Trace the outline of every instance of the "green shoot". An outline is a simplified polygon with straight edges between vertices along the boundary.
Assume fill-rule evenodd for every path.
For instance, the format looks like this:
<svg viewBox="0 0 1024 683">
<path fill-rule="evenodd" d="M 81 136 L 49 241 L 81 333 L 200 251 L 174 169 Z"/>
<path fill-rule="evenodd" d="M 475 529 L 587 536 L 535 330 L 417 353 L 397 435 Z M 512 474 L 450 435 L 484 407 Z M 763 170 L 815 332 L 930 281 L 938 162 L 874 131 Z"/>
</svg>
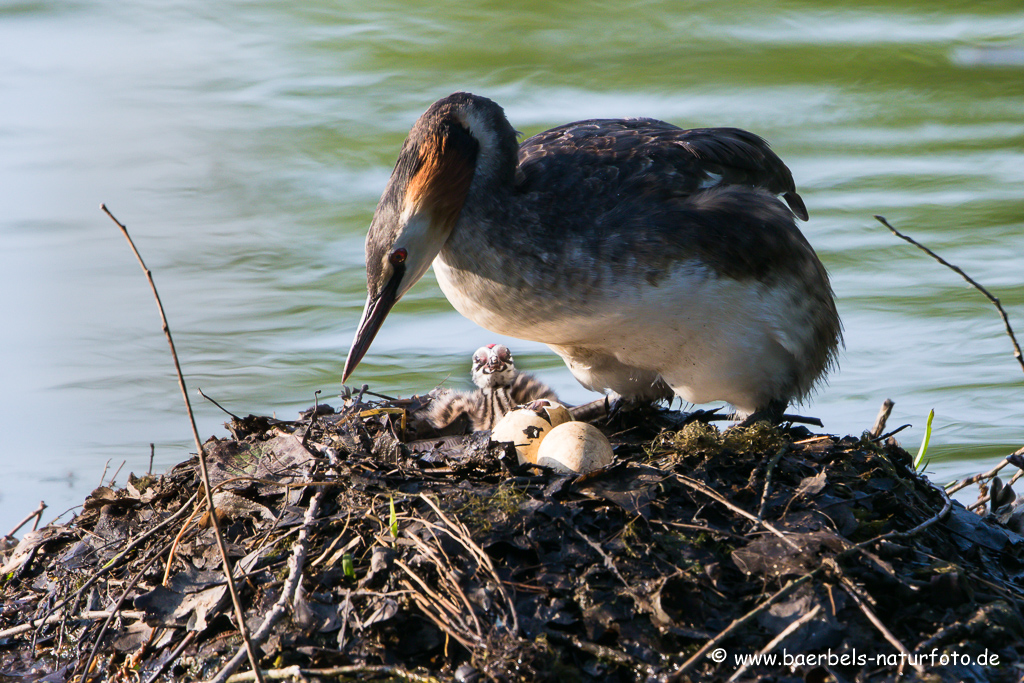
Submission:
<svg viewBox="0 0 1024 683">
<path fill-rule="evenodd" d="M 354 579 L 355 575 L 353 559 L 352 553 L 344 553 L 342 559 L 342 565 L 343 571 L 346 577 Z"/>
<path fill-rule="evenodd" d="M 392 496 L 389 503 L 390 507 L 389 524 L 391 534 L 396 540 L 398 537 L 398 533 L 397 516 L 393 498 Z"/>
<path fill-rule="evenodd" d="M 927 420 L 924 437 L 917 455 L 914 460 L 913 466 L 915 470 L 920 470 L 929 445 L 934 415 L 934 408 L 929 413 Z"/>
</svg>

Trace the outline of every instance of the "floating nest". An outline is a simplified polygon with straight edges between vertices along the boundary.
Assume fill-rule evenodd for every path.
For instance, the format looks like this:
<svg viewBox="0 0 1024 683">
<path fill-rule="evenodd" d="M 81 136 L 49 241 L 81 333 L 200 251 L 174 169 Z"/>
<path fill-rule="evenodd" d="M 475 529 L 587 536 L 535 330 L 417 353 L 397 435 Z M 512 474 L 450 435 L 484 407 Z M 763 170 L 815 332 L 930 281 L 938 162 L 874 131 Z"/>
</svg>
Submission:
<svg viewBox="0 0 1024 683">
<path fill-rule="evenodd" d="M 518 466 L 513 448 L 489 442 L 488 433 L 422 439 L 408 401 L 365 401 L 362 395 L 346 397 L 340 411 L 321 405 L 291 423 L 254 416 L 228 424 L 233 437 L 205 443 L 215 506 L 255 656 L 266 680 L 613 681 L 763 680 L 784 681 L 1018 681 L 1024 669 L 1024 538 L 993 519 L 967 510 L 914 471 L 910 456 L 893 441 L 811 434 L 804 428 L 777 429 L 763 425 L 725 431 L 668 411 L 621 414 L 616 425 L 598 424 L 615 445 L 616 462 L 579 478 Z M 91 493 L 76 519 L 29 533 L 3 554 L 0 681 L 137 681 L 254 680 L 222 568 L 222 560 L 202 491 L 197 457 L 160 476 L 130 477 L 124 488 L 102 487 Z"/>
</svg>

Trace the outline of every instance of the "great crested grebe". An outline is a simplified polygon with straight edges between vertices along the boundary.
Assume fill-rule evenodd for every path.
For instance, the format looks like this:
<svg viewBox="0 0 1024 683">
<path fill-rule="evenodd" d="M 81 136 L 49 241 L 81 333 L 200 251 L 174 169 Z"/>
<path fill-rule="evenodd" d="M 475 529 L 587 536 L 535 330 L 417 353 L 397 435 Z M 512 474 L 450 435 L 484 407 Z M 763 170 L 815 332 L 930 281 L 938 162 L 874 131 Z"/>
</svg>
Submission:
<svg viewBox="0 0 1024 683">
<path fill-rule="evenodd" d="M 392 306 L 422 277 L 432 262 L 441 289 L 460 314 L 496 333 L 545 343 L 560 356 L 584 387 L 642 401 L 678 396 L 694 404 L 724 399 L 742 416 L 780 417 L 788 402 L 802 399 L 835 363 L 843 335 L 828 276 L 815 252 L 796 226 L 793 215 L 808 218 L 788 168 L 759 136 L 735 128 L 682 129 L 654 119 L 612 119 L 575 122 L 535 135 L 520 144 L 501 107 L 484 97 L 458 92 L 433 103 L 412 127 L 373 218 L 366 240 L 368 298 L 343 372 L 346 380 L 363 357 Z"/>
<path fill-rule="evenodd" d="M 448 392 L 435 396 L 426 415 L 427 421 L 435 428 L 445 428 L 463 414 L 468 416 L 472 431 L 490 430 L 501 418 L 515 407 L 540 399 L 558 402 L 557 396 L 550 387 L 530 375 L 517 370 L 510 350 L 505 345 L 492 344 L 479 348 L 473 355 L 471 371 L 471 377 L 478 390 L 473 392 Z"/>
</svg>

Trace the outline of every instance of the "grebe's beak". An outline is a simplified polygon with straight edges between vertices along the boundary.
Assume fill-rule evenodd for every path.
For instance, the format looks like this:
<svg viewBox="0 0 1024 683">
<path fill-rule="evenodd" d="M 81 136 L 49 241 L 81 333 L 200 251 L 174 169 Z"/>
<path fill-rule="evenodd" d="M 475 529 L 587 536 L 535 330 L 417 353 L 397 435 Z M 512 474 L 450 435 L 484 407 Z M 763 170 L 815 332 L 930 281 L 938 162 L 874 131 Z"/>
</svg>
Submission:
<svg viewBox="0 0 1024 683">
<path fill-rule="evenodd" d="M 493 355 L 488 361 L 486 365 L 486 372 L 491 373 L 500 372 L 506 370 L 507 364 L 499 358 Z"/>
<path fill-rule="evenodd" d="M 398 299 L 403 277 L 405 273 L 405 268 L 398 265 L 377 296 L 370 295 L 367 299 L 358 328 L 348 354 L 344 369 L 342 382 L 346 381 L 365 355 L 388 314 Z"/>
</svg>

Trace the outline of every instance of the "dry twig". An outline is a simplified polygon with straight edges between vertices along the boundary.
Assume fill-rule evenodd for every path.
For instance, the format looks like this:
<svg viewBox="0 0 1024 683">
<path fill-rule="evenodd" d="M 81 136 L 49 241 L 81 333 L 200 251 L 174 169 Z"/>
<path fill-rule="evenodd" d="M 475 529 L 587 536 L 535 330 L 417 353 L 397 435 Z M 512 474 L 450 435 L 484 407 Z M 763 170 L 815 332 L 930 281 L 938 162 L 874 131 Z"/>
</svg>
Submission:
<svg viewBox="0 0 1024 683">
<path fill-rule="evenodd" d="M 902 662 L 910 662 L 914 669 L 919 675 L 923 676 L 925 672 L 922 666 L 915 662 L 909 650 L 892 633 L 870 608 L 856 590 L 847 585 L 844 581 L 841 585 L 848 595 L 850 595 L 867 618 L 891 645 L 895 648 L 902 654 L 904 659 L 901 662 L 900 668 L 902 671 Z"/>
<path fill-rule="evenodd" d="M 420 498 L 424 500 L 450 529 L 456 532 L 454 537 L 471 552 L 488 571 L 493 579 L 498 590 L 506 604 L 511 621 L 510 633 L 516 636 L 519 632 L 518 619 L 514 601 L 505 589 L 505 583 L 501 580 L 496 571 L 489 555 L 473 541 L 471 532 L 460 521 L 451 519 L 443 513 L 437 504 L 430 497 L 420 493 Z"/>
<path fill-rule="evenodd" d="M 13 539 L 15 534 L 25 525 L 34 518 L 36 519 L 36 525 L 43 512 L 47 507 L 44 501 L 41 501 L 38 507 L 21 521 L 9 532 L 4 536 L 3 541 L 7 541 Z"/>
<path fill-rule="evenodd" d="M 793 549 L 799 551 L 801 547 L 773 525 L 742 509 L 729 501 L 720 494 L 704 484 L 698 481 L 683 475 L 675 474 L 676 479 L 688 487 L 700 492 L 738 514 L 777 536 Z"/>
<path fill-rule="evenodd" d="M 906 429 L 911 427 L 913 425 L 909 424 L 904 424 L 897 428 L 879 436 L 871 439 L 872 442 L 875 443 L 883 441 Z"/>
<path fill-rule="evenodd" d="M 161 320 L 162 329 L 168 342 L 176 372 L 180 389 L 185 403 L 200 465 L 200 470 L 207 506 L 211 512 L 210 519 L 221 557 L 226 581 L 234 608 L 239 631 L 245 644 L 251 664 L 258 680 L 262 683 L 262 679 L 259 674 L 259 662 L 257 654 L 251 644 L 244 617 L 244 613 L 232 573 L 231 565 L 226 545 L 215 512 L 205 452 L 196 424 L 184 378 L 164 310 L 151 272 L 146 265 L 129 234 L 125 225 L 118 221 L 104 204 L 101 208 L 121 230 L 145 274 L 156 302 Z"/>
<path fill-rule="evenodd" d="M 115 567 L 133 550 L 141 544 L 183 516 L 198 494 L 194 494 L 182 506 L 179 510 L 132 541 L 119 553 L 94 574 L 70 596 L 59 601 L 49 608 L 45 614 L 39 619 L 31 622 L 41 628 L 50 616 L 70 602 L 75 601 L 95 584 L 101 578 Z"/>
<path fill-rule="evenodd" d="M 760 657 L 772 651 L 787 638 L 806 623 L 814 619 L 821 610 L 821 605 L 816 605 L 811 611 L 797 619 L 790 624 L 758 652 L 756 657 Z M 748 660 L 731 675 L 728 681 L 730 683 L 739 679 L 748 669 L 752 660 Z"/>
<path fill-rule="evenodd" d="M 197 631 L 189 631 L 182 639 L 175 649 L 171 652 L 169 656 L 163 659 L 156 669 L 145 682 L 148 683 L 155 683 L 162 675 L 164 671 L 172 662 L 176 661 L 185 649 L 190 645 L 197 635 Z"/>
<path fill-rule="evenodd" d="M 784 587 L 739 618 L 735 620 L 719 633 L 707 642 L 672 674 L 668 678 L 669 683 L 680 683 L 685 675 L 692 670 L 709 651 L 727 638 L 734 632 L 752 619 L 795 590 L 823 572 L 830 565 L 822 564 L 815 569 L 790 582 Z M 920 533 L 941 520 L 948 514 L 951 508 L 951 500 L 941 487 L 934 487 L 943 495 L 944 505 L 940 511 L 920 524 L 904 532 L 892 531 L 867 540 L 847 548 L 835 556 L 835 562 L 854 553 L 859 552 L 883 540 L 905 539 Z M 740 510 L 735 509 L 749 519 L 753 516 Z"/>
<path fill-rule="evenodd" d="M 1024 358 L 1007 316 L 998 298 L 994 296 L 984 287 L 978 283 L 958 267 L 948 262 L 931 250 L 909 237 L 901 233 L 889 224 L 884 217 L 876 214 L 875 218 L 892 232 L 896 236 L 914 245 L 932 257 L 940 263 L 957 273 L 980 292 L 994 304 L 1000 314 L 1014 350 L 1013 354 L 1024 372 Z"/>
<path fill-rule="evenodd" d="M 141 619 L 145 618 L 145 612 L 134 610 L 87 610 L 69 619 L 73 620 L 93 621 L 107 618 L 114 614 L 130 619 Z M 40 625 L 55 623 L 67 618 L 65 615 L 52 615 L 44 619 L 36 620 L 6 629 L 0 631 L 0 638 L 6 638 L 28 632 Z"/>
<path fill-rule="evenodd" d="M 997 466 L 987 472 L 969 477 L 950 487 L 946 491 L 950 494 L 954 493 L 966 487 L 984 480 L 993 478 L 1004 468 L 1010 464 L 1009 458 L 1013 456 L 1019 456 L 1024 455 L 1024 446 L 1009 456 L 1003 458 Z"/>
<path fill-rule="evenodd" d="M 932 488 L 940 493 L 944 501 L 943 506 L 940 511 L 925 521 L 909 530 L 903 532 L 893 531 L 882 534 L 874 538 L 861 542 L 850 548 L 850 550 L 859 550 L 867 548 L 882 541 L 903 540 L 916 535 L 933 525 L 944 519 L 949 514 L 952 505 L 952 501 L 945 490 L 937 485 Z M 845 556 L 845 551 L 838 556 L 839 557 Z"/>
<path fill-rule="evenodd" d="M 343 677 L 347 679 L 357 677 L 361 680 L 367 676 L 388 677 L 390 681 L 400 679 L 420 683 L 438 683 L 438 679 L 432 676 L 419 674 L 407 670 L 397 666 L 385 665 L 348 665 L 319 669 L 308 669 L 295 666 L 278 669 L 266 670 L 262 672 L 265 678 L 269 680 L 303 680 L 307 677 L 311 677 L 329 679 Z M 230 676 L 225 683 L 246 683 L 255 679 L 251 671 Z"/>
<path fill-rule="evenodd" d="M 173 541 L 165 565 L 165 569 L 161 585 L 165 587 L 169 585 L 170 575 L 178 546 L 195 517 L 198 513 L 200 509 L 200 505 L 198 501 L 194 504 L 192 513 L 182 526 Z"/>
<path fill-rule="evenodd" d="M 786 597 L 801 586 L 807 583 L 824 570 L 824 565 L 820 565 L 817 569 L 789 582 L 785 586 L 751 610 L 731 623 L 719 633 L 708 641 L 695 653 L 688 659 L 667 679 L 669 683 L 680 683 L 685 675 L 691 671 L 711 649 L 717 646 L 741 627 L 768 609 L 780 600 Z"/>
<path fill-rule="evenodd" d="M 309 533 L 326 493 L 326 489 L 320 488 L 313 495 L 305 512 L 303 523 L 288 561 L 289 573 L 281 590 L 281 594 L 258 629 L 252 634 L 250 645 L 254 647 L 266 639 L 276 623 L 283 615 L 293 600 L 300 583 L 308 552 Z M 229 680 L 246 655 L 246 648 L 240 648 L 235 654 L 210 681 L 210 683 L 224 683 Z M 253 674 L 257 680 L 262 680 L 260 671 L 254 671 Z"/>
<path fill-rule="evenodd" d="M 586 535 L 575 526 L 567 524 L 566 527 L 574 532 L 578 535 L 594 550 L 602 557 L 603 563 L 622 584 L 627 594 L 632 597 L 638 609 L 640 609 L 651 614 L 656 614 L 657 612 L 651 602 L 637 591 L 625 578 L 620 571 L 612 558 L 605 552 L 600 543 L 593 540 Z M 631 665 L 637 663 L 631 660 Z"/>
<path fill-rule="evenodd" d="M 149 559 L 128 583 L 112 606 L 100 630 L 95 639 L 93 646 L 82 670 L 81 681 L 87 680 L 97 653 L 103 641 L 103 637 L 112 621 L 120 612 L 120 607 L 130 592 L 153 564 L 170 546 L 168 545 L 157 552 Z"/>
<path fill-rule="evenodd" d="M 888 419 L 895 403 L 890 398 L 886 398 L 883 403 L 880 409 L 873 426 L 869 433 L 870 438 L 875 439 L 880 437 L 883 433 Z"/>
<path fill-rule="evenodd" d="M 408 537 L 416 547 L 434 562 L 435 567 L 450 593 L 462 603 L 473 622 L 475 635 L 483 641 L 483 630 L 472 604 L 459 583 L 459 579 L 452 567 L 452 563 L 439 542 L 436 546 L 436 550 L 424 542 L 414 534 L 409 534 Z M 453 614 L 458 614 L 460 610 L 455 605 L 451 605 Z M 429 525 L 428 528 L 433 532 L 440 530 L 434 525 Z M 402 568 L 413 577 L 410 569 L 402 563 Z M 448 601 L 443 602 L 450 605 Z"/>
</svg>

